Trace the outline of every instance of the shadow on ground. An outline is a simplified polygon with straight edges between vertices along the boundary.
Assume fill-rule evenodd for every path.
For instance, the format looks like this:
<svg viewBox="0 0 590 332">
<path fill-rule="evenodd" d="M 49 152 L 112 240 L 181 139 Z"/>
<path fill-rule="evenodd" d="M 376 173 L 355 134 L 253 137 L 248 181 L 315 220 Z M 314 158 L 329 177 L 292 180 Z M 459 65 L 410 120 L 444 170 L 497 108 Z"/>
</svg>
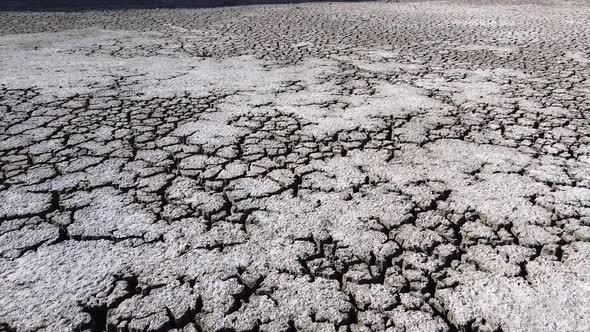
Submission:
<svg viewBox="0 0 590 332">
<path fill-rule="evenodd" d="M 114 10 L 138 8 L 207 8 L 231 6 L 262 4 L 279 4 L 325 2 L 369 2 L 375 0 L 333 0 L 329 1 L 321 0 L 0 0 L 0 11 L 18 11 L 22 10 L 39 11 L 76 11 L 99 10 Z"/>
</svg>

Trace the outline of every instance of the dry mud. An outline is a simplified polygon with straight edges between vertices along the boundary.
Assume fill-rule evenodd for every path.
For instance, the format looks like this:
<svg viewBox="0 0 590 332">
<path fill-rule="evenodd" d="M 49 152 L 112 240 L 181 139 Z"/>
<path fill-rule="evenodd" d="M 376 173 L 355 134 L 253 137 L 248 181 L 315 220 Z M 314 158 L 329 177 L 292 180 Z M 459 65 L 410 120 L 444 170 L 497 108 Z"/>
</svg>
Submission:
<svg viewBox="0 0 590 332">
<path fill-rule="evenodd" d="M 147 9 L 59 12 L 0 11 L 0 331 L 470 331 L 589 331 L 590 325 L 590 10 L 587 2 L 440 2 L 328 3 L 200 9 Z"/>
</svg>

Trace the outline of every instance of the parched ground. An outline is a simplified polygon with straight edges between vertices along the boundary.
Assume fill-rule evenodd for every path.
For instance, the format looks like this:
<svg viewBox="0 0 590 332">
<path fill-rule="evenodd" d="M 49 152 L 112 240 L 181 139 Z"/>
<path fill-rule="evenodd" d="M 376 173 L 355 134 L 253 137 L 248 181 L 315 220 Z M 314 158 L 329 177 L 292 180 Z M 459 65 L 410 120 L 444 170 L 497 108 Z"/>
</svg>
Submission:
<svg viewBox="0 0 590 332">
<path fill-rule="evenodd" d="M 590 7 L 589 2 L 435 1 L 391 3 L 326 3 L 198 9 L 160 9 L 0 12 L 0 331 L 397 331 L 590 331 Z"/>
</svg>

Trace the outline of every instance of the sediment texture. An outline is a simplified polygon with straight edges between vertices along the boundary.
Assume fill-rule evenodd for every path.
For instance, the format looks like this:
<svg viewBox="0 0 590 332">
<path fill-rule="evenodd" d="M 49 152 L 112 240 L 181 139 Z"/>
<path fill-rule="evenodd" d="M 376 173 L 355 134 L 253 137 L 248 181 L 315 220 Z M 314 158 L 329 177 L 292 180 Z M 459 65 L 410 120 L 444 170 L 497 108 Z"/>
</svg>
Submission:
<svg viewBox="0 0 590 332">
<path fill-rule="evenodd" d="M 590 9 L 584 2 L 499 2 L 331 3 L 198 9 L 151 9 L 63 12 L 0 12 L 0 330 L 25 331 L 588 331 L 590 326 Z"/>
</svg>

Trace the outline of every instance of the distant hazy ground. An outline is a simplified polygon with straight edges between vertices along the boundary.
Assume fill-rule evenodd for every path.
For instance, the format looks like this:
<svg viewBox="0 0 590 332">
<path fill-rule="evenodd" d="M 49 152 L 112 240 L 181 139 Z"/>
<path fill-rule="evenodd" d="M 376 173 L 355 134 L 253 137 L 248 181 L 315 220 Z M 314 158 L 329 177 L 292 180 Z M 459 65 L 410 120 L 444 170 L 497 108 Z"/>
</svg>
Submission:
<svg viewBox="0 0 590 332">
<path fill-rule="evenodd" d="M 440 0 L 333 0 L 329 1 L 323 0 L 4 0 L 0 2 L 0 9 L 33 9 L 37 10 L 48 9 L 74 9 L 91 8 L 95 9 L 100 8 L 108 9 L 130 7 L 165 8 L 201 8 L 245 5 L 260 4 L 291 4 L 314 3 L 361 2 L 415 3 L 422 2 L 442 1 Z M 531 4 L 557 4 L 567 2 L 573 4 L 583 4 L 585 0 L 573 0 L 569 1 L 553 0 L 495 0 L 496 4 L 512 5 Z M 461 0 L 466 4 L 486 4 L 487 1 L 481 0 Z"/>
<path fill-rule="evenodd" d="M 29 8 L 32 9 L 53 9 L 57 8 L 64 9 L 79 9 L 85 7 L 101 7 L 108 8 L 128 6 L 135 7 L 214 7 L 253 4 L 282 4 L 297 3 L 320 2 L 328 2 L 321 0 L 4 0 L 0 2 L 0 8 L 21 9 Z M 330 2 L 338 2 L 343 0 L 336 0 Z M 365 0 L 356 0 L 359 1 L 367 1 Z"/>
</svg>

